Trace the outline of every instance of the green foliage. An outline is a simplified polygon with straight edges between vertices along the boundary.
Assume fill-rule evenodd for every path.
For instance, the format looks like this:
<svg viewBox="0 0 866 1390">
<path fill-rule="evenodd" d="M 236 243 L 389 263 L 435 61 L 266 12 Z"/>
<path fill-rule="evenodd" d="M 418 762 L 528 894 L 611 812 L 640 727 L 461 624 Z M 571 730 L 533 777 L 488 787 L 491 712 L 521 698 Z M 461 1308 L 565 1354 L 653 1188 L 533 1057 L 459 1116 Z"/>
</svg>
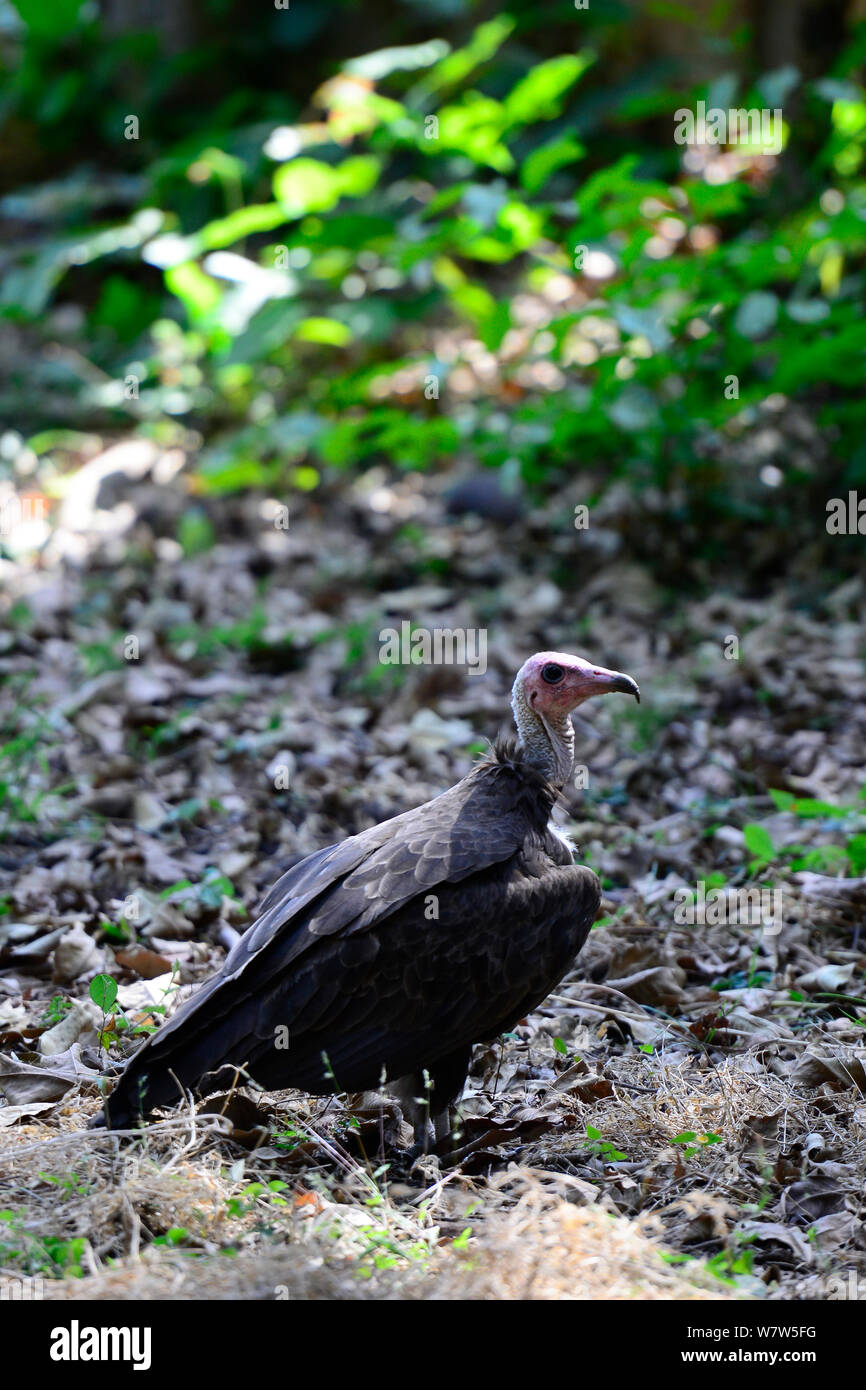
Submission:
<svg viewBox="0 0 866 1390">
<path fill-rule="evenodd" d="M 116 1002 L 118 990 L 117 982 L 108 974 L 98 974 L 91 982 L 89 988 L 90 999 L 102 1010 L 102 1026 L 96 1032 L 101 1047 L 108 1051 L 118 1032 L 118 1025 L 122 1022 L 125 1026 L 125 1021 Z"/>
<path fill-rule="evenodd" d="M 51 776 L 47 749 L 52 745 L 52 732 L 46 721 L 37 714 L 36 719 L 25 721 L 23 717 L 13 737 L 0 743 L 0 839 L 5 838 L 11 827 L 21 822 L 35 823 L 39 818 L 41 805 L 46 795 Z"/>
<path fill-rule="evenodd" d="M 100 929 L 104 935 L 120 944 L 125 944 L 133 939 L 134 934 L 125 919 L 121 917 L 116 924 L 104 918 L 100 923 Z"/>
<path fill-rule="evenodd" d="M 785 864 L 794 871 L 805 870 L 822 873 L 833 873 L 841 870 L 854 876 L 861 876 L 866 869 L 866 833 L 858 829 L 848 835 L 845 823 L 863 817 L 866 811 L 865 805 L 837 806 L 815 798 L 797 798 L 792 793 L 772 788 L 769 794 L 779 810 L 795 814 L 804 821 L 819 821 L 822 827 L 838 828 L 847 833 L 845 845 L 825 844 L 810 849 L 802 845 L 776 846 L 766 828 L 758 823 L 749 823 L 742 828 L 746 847 L 754 857 L 749 867 L 749 873 L 761 873 L 772 864 Z M 860 797 L 862 803 L 866 794 L 865 788 Z"/>
<path fill-rule="evenodd" d="M 587 1138 L 582 1144 L 589 1154 L 600 1157 L 610 1162 L 627 1161 L 627 1155 L 621 1152 L 609 1141 L 603 1139 L 601 1131 L 590 1125 L 586 1125 Z"/>
<path fill-rule="evenodd" d="M 50 6 L 42 5 L 39 0 L 12 0 L 12 3 L 31 34 L 36 40 L 49 39 L 61 39 L 76 25 L 85 0 L 54 0 Z"/>
<path fill-rule="evenodd" d="M 185 1246 L 190 1237 L 189 1233 L 185 1227 L 172 1227 L 164 1234 L 154 1239 L 153 1244 L 157 1246 L 163 1246 L 171 1248 L 181 1248 Z"/>
<path fill-rule="evenodd" d="M 198 889 L 199 900 L 206 906 L 213 909 L 219 909 L 222 903 L 223 897 L 234 899 L 236 895 L 234 887 L 230 880 L 217 869 L 209 866 L 205 871 L 202 881 Z"/>
<path fill-rule="evenodd" d="M 682 1152 L 684 1158 L 688 1159 L 701 1152 L 702 1148 L 722 1142 L 721 1136 L 714 1132 L 699 1134 L 689 1131 L 673 1137 L 672 1143 L 684 1146 Z"/>
<path fill-rule="evenodd" d="M 88 1181 L 79 1179 L 74 1173 L 62 1176 L 41 1172 L 39 1176 L 43 1181 L 56 1186 L 64 1197 L 75 1195 L 87 1195 L 91 1186 Z"/>
<path fill-rule="evenodd" d="M 141 1023 L 132 1025 L 118 1002 L 118 984 L 112 977 L 106 974 L 98 974 L 91 982 L 89 988 L 90 997 L 102 1011 L 102 1022 L 97 1034 L 101 1046 L 107 1051 L 124 1035 L 135 1037 L 152 1033 L 156 1025 Z M 172 982 L 164 989 L 162 997 L 166 1002 L 177 987 L 176 979 L 178 967 L 176 962 L 172 968 Z M 166 1015 L 167 1002 L 149 1005 L 148 1012 L 153 1016 Z"/>
<path fill-rule="evenodd" d="M 754 1251 L 748 1248 L 734 1250 L 723 1250 L 706 1260 L 706 1267 L 711 1274 L 725 1284 L 736 1286 L 738 1278 L 745 1276 L 752 1276 L 754 1272 Z M 735 1244 L 745 1247 L 748 1240 L 753 1240 L 754 1236 L 743 1237 L 737 1236 Z"/>
<path fill-rule="evenodd" d="M 87 1242 L 84 1236 L 68 1238 L 35 1235 L 28 1230 L 24 1214 L 8 1208 L 0 1211 L 0 1265 L 17 1269 L 27 1276 L 42 1275 L 52 1278 L 82 1278 L 84 1273 L 81 1263 Z M 49 1181 L 57 1180 L 42 1175 Z"/>
<path fill-rule="evenodd" d="M 169 428 L 194 419 L 205 435 L 197 482 L 200 492 L 292 485 L 317 487 L 329 472 L 385 461 L 399 468 L 431 469 L 468 453 L 488 467 L 517 467 L 532 487 L 591 464 L 641 493 L 662 491 L 682 518 L 785 527 L 810 489 L 809 478 L 793 464 L 776 482 L 729 461 L 769 399 L 800 401 L 833 439 L 840 489 L 866 480 L 862 365 L 866 344 L 866 93 L 860 81 L 861 29 L 823 77 L 805 81 L 789 70 L 739 79 L 739 40 L 716 18 L 713 42 L 731 66 L 711 87 L 691 85 L 684 70 L 675 89 L 639 57 L 611 99 L 610 57 L 622 19 L 586 11 L 576 47 L 573 20 L 513 0 L 508 12 L 472 28 L 472 8 L 457 1 L 449 35 L 406 44 L 402 18 L 388 21 L 396 42 L 328 69 L 300 64 L 287 99 L 266 22 L 251 23 L 241 66 L 255 57 L 263 89 L 236 84 L 231 103 L 181 120 L 163 94 L 182 81 L 181 65 L 161 56 L 158 35 L 106 36 L 80 0 L 43 7 L 17 0 L 26 29 L 6 96 L 6 115 L 69 150 L 86 137 L 103 142 L 103 173 L 93 181 L 74 168 L 10 195 L 5 211 L 39 227 L 9 246 L 0 312 L 36 333 L 61 301 L 81 308 L 85 351 L 35 373 L 31 410 L 41 431 L 58 398 L 65 426 L 72 398 L 81 417 Z M 785 165 L 743 147 L 705 177 L 673 141 L 674 110 L 715 98 L 743 107 L 785 103 Z M 229 66 L 238 41 L 226 18 L 211 15 L 213 48 L 190 56 L 194 68 Z M 188 556 L 208 549 L 214 538 L 204 510 L 193 506 L 181 522 L 179 541 Z M 123 138 L 130 71 L 135 74 L 142 139 Z M 314 35 L 347 9 L 341 0 L 329 0 L 305 20 Z M 695 531 L 690 542 L 709 553 L 726 542 L 716 523 Z M 121 386 L 131 371 L 139 394 L 126 400 Z M 278 41 L 304 45 L 303 26 Z M 21 398 L 31 400 L 27 369 L 21 369 Z"/>
<path fill-rule="evenodd" d="M 198 508 L 191 508 L 182 516 L 178 530 L 178 539 L 186 557 L 205 552 L 212 548 L 215 538 L 213 526 L 207 517 Z"/>
<path fill-rule="evenodd" d="M 49 1028 L 61 1021 L 72 1007 L 72 1000 L 62 995 L 56 994 L 50 998 L 41 1019 Z"/>
<path fill-rule="evenodd" d="M 225 1203 L 228 1215 L 237 1218 L 245 1217 L 261 1205 L 273 1207 L 287 1207 L 288 1201 L 279 1195 L 288 1185 L 280 1180 L 274 1179 L 265 1184 L 261 1182 L 254 1182 L 246 1186 L 239 1195 L 227 1198 Z"/>
<path fill-rule="evenodd" d="M 765 866 L 776 857 L 776 850 L 771 837 L 764 827 L 756 823 L 748 823 L 743 830 L 744 840 L 747 848 L 754 857 L 750 872 Z"/>
<path fill-rule="evenodd" d="M 98 974 L 91 982 L 89 988 L 89 994 L 92 1001 L 102 1010 L 103 1014 L 107 1014 L 112 1011 L 117 997 L 118 987 L 116 981 L 111 977 L 105 974 Z"/>
</svg>

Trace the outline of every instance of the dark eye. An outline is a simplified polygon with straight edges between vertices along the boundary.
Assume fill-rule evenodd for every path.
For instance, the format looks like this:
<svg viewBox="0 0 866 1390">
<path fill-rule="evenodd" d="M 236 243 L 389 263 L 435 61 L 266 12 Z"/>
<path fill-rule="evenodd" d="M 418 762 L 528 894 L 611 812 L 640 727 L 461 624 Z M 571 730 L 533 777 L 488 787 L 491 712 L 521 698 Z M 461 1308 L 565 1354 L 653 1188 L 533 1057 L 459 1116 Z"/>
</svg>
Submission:
<svg viewBox="0 0 866 1390">
<path fill-rule="evenodd" d="M 544 681 L 551 684 L 555 684 L 562 680 L 564 673 L 563 669 L 560 665 L 553 663 L 548 663 L 543 668 L 541 673 Z"/>
</svg>

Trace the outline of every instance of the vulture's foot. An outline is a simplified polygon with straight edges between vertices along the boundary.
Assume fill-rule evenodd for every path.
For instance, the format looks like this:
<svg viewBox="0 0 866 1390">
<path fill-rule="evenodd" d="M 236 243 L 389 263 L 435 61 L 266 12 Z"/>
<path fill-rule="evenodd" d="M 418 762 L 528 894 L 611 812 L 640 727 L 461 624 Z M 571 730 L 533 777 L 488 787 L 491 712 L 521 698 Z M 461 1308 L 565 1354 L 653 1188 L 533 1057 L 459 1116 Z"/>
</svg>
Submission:
<svg viewBox="0 0 866 1390">
<path fill-rule="evenodd" d="M 440 1160 L 437 1155 L 430 1153 L 418 1155 L 410 1166 L 408 1172 L 408 1179 L 411 1184 L 421 1181 L 425 1186 L 437 1182 L 441 1175 Z"/>
<path fill-rule="evenodd" d="M 446 1109 L 433 1117 L 434 1138 L 437 1145 L 447 1139 L 452 1132 L 453 1124 L 453 1114 L 449 1105 Z"/>
<path fill-rule="evenodd" d="M 452 1106 L 463 1089 L 469 1066 L 471 1047 L 464 1046 L 439 1059 L 429 1067 L 401 1078 L 387 1087 L 398 1101 L 404 1119 L 413 1125 L 414 1143 L 409 1152 L 410 1162 L 419 1155 L 430 1151 L 430 1129 L 432 1124 L 434 1142 L 437 1146 L 450 1135 L 452 1128 Z"/>
<path fill-rule="evenodd" d="M 450 1106 L 446 1109 L 432 1117 L 433 1144 L 431 1145 L 430 1123 L 426 1114 L 418 1118 L 414 1124 L 414 1144 L 406 1151 L 406 1158 L 411 1168 L 418 1159 L 429 1154 L 448 1138 L 452 1131 L 452 1115 Z"/>
</svg>

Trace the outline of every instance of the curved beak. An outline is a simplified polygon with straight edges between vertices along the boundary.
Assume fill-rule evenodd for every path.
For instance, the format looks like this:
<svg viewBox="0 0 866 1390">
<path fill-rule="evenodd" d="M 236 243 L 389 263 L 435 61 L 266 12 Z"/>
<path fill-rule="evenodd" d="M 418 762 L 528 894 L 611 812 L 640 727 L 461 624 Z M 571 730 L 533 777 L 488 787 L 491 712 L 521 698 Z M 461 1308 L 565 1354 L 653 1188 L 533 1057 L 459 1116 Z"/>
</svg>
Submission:
<svg viewBox="0 0 866 1390">
<path fill-rule="evenodd" d="M 590 668 L 584 674 L 584 679 L 588 688 L 587 694 L 592 695 L 606 693 L 624 693 L 633 695 L 636 701 L 640 703 L 640 688 L 633 678 L 626 674 L 601 668 Z"/>
<path fill-rule="evenodd" d="M 638 684 L 629 675 L 622 673 L 613 673 L 612 681 L 609 687 L 610 691 L 624 693 L 633 695 L 637 703 L 640 703 L 640 692 Z"/>
</svg>

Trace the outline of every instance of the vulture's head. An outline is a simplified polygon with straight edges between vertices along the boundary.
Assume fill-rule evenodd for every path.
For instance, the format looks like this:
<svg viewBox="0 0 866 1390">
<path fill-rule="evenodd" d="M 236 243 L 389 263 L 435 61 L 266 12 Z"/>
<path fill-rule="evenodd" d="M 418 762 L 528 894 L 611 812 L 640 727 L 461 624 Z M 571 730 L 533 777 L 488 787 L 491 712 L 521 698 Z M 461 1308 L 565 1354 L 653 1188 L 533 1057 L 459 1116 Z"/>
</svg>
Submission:
<svg viewBox="0 0 866 1390">
<path fill-rule="evenodd" d="M 639 703 L 640 693 L 637 683 L 628 675 L 601 667 L 575 655 L 548 651 L 535 654 L 526 661 L 516 676 L 512 693 L 512 703 L 520 741 L 528 757 L 559 786 L 570 775 L 573 763 L 573 733 L 568 715 L 578 706 L 592 696 L 614 692 L 632 694 Z"/>
<path fill-rule="evenodd" d="M 613 692 L 632 694 L 639 703 L 640 697 L 639 687 L 630 676 L 597 666 L 578 656 L 555 652 L 540 652 L 529 658 L 518 673 L 515 683 L 515 692 L 520 688 L 527 704 L 536 714 L 559 716 L 569 713 L 591 696 Z"/>
</svg>

